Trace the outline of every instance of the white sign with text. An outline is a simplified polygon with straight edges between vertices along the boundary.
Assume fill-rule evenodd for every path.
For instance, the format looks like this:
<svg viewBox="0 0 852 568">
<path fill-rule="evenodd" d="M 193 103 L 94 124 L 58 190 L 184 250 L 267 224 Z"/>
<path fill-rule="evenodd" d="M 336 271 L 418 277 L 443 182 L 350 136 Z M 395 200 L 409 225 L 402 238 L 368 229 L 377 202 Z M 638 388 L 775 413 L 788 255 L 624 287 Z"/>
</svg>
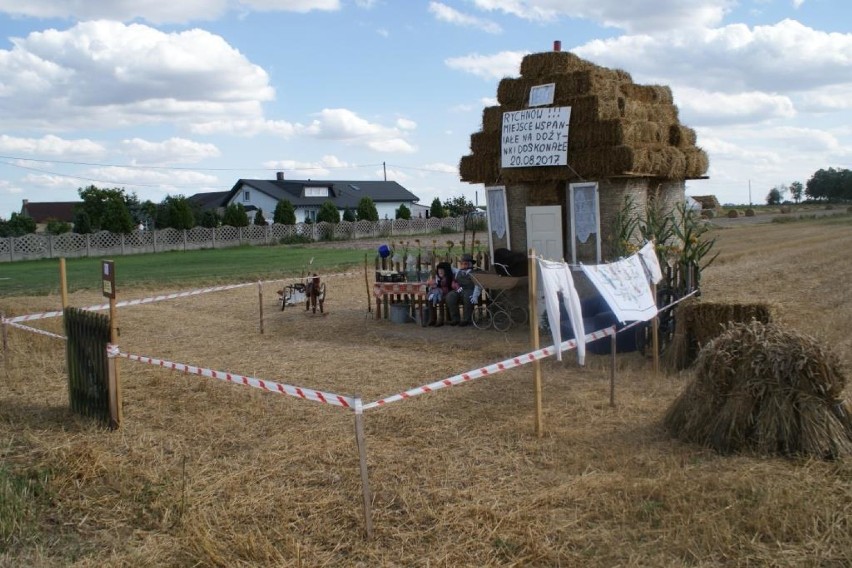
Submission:
<svg viewBox="0 0 852 568">
<path fill-rule="evenodd" d="M 503 114 L 501 145 L 501 168 L 548 166 L 562 166 L 567 165 L 568 136 L 571 107 L 546 107 L 507 112 Z"/>
</svg>

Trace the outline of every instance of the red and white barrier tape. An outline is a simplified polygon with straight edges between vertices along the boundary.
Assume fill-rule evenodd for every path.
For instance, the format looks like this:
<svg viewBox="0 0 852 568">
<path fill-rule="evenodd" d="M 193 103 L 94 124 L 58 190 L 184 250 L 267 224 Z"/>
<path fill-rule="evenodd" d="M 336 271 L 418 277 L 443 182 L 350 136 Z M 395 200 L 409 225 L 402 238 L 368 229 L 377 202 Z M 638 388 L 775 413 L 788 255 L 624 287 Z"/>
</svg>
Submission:
<svg viewBox="0 0 852 568">
<path fill-rule="evenodd" d="M 521 366 L 557 354 L 554 345 L 541 349 L 474 370 L 441 380 L 372 402 L 363 405 L 363 409 L 367 410 L 444 388 L 455 386 L 463 383 Z M 615 334 L 615 326 L 585 335 L 586 342 L 592 341 Z M 560 351 L 566 351 L 576 348 L 578 342 L 573 339 L 560 343 Z"/>
<path fill-rule="evenodd" d="M 58 339 L 66 340 L 68 339 L 64 336 L 47 331 L 20 324 L 15 322 L 7 322 L 6 323 L 11 326 L 22 330 L 34 333 L 39 334 Z"/>
<path fill-rule="evenodd" d="M 354 408 L 354 398 L 346 396 L 264 380 L 246 376 L 163 360 L 155 358 L 124 353 L 116 345 L 109 345 L 107 351 L 108 357 L 121 357 L 147 364 L 182 372 L 221 380 L 235 384 L 239 384 L 277 393 L 349 409 Z"/>
</svg>

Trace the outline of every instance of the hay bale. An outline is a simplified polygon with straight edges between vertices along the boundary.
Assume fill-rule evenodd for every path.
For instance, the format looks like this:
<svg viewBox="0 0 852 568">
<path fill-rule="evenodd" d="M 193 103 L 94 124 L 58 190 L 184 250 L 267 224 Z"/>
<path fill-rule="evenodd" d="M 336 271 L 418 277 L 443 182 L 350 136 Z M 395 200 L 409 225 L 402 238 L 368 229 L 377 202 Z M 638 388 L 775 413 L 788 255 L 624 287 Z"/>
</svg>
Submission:
<svg viewBox="0 0 852 568">
<path fill-rule="evenodd" d="M 576 55 L 570 52 L 563 52 L 550 51 L 528 54 L 522 60 L 520 66 L 520 74 L 524 77 L 534 79 L 550 77 L 554 75 L 580 71 L 594 67 L 592 63 L 583 59 Z"/>
<path fill-rule="evenodd" d="M 694 129 L 677 124 L 669 124 L 668 141 L 670 145 L 678 147 L 688 147 L 695 146 L 697 140 L 697 136 Z"/>
<path fill-rule="evenodd" d="M 684 441 L 705 445 L 723 453 L 748 451 L 768 455 L 802 456 L 829 459 L 852 455 L 852 420 L 849 407 L 840 398 L 846 383 L 838 356 L 812 338 L 783 328 L 773 323 L 766 324 L 756 321 L 745 324 L 732 324 L 718 337 L 703 347 L 698 357 L 694 378 L 665 413 L 664 425 L 672 435 Z"/>
<path fill-rule="evenodd" d="M 632 83 L 623 83 L 619 85 L 620 92 L 626 98 L 635 100 L 647 103 L 673 105 L 673 96 L 670 87 L 658 85 L 640 85 Z"/>
</svg>

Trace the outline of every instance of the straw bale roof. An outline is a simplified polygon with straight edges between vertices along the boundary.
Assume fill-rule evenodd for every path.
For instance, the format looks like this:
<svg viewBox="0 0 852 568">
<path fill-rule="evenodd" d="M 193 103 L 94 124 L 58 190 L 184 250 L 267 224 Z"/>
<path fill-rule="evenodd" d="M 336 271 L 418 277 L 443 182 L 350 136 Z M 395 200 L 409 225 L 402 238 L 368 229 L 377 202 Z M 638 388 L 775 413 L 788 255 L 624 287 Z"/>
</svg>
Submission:
<svg viewBox="0 0 852 568">
<path fill-rule="evenodd" d="M 628 176 L 652 177 L 673 180 L 697 178 L 707 173 L 709 162 L 706 153 L 696 145 L 697 137 L 695 131 L 681 124 L 669 86 L 635 84 L 628 72 L 600 67 L 569 52 L 545 52 L 527 55 L 520 65 L 521 77 L 501 79 L 497 89 L 497 105 L 483 109 L 482 130 L 471 135 L 470 154 L 462 157 L 460 164 L 461 179 L 473 183 L 561 181 L 581 178 L 588 179 Z M 500 156 L 503 113 L 526 108 L 531 87 L 549 83 L 555 83 L 553 106 L 571 106 L 568 148 L 568 167 L 501 168 Z"/>
</svg>

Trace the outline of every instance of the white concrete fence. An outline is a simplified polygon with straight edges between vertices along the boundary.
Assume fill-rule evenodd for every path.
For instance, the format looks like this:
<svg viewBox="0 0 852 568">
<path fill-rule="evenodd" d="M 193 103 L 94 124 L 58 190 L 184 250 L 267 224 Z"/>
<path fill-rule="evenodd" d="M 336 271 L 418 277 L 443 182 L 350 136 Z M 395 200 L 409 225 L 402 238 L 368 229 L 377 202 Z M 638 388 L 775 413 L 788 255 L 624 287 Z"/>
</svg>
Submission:
<svg viewBox="0 0 852 568">
<path fill-rule="evenodd" d="M 34 233 L 19 237 L 0 238 L 0 262 L 64 257 L 69 258 L 111 255 L 122 255 L 181 250 L 192 250 L 250 245 L 271 245 L 301 238 L 313 241 L 370 238 L 395 238 L 443 231 L 460 232 L 464 229 L 464 217 L 438 218 L 433 217 L 426 219 L 366 221 L 286 225 L 278 224 L 239 227 L 223 226 L 215 228 L 194 227 L 188 230 L 165 229 L 159 230 L 135 230 L 127 234 L 104 231 L 88 234 L 69 233 L 54 235 Z"/>
</svg>

